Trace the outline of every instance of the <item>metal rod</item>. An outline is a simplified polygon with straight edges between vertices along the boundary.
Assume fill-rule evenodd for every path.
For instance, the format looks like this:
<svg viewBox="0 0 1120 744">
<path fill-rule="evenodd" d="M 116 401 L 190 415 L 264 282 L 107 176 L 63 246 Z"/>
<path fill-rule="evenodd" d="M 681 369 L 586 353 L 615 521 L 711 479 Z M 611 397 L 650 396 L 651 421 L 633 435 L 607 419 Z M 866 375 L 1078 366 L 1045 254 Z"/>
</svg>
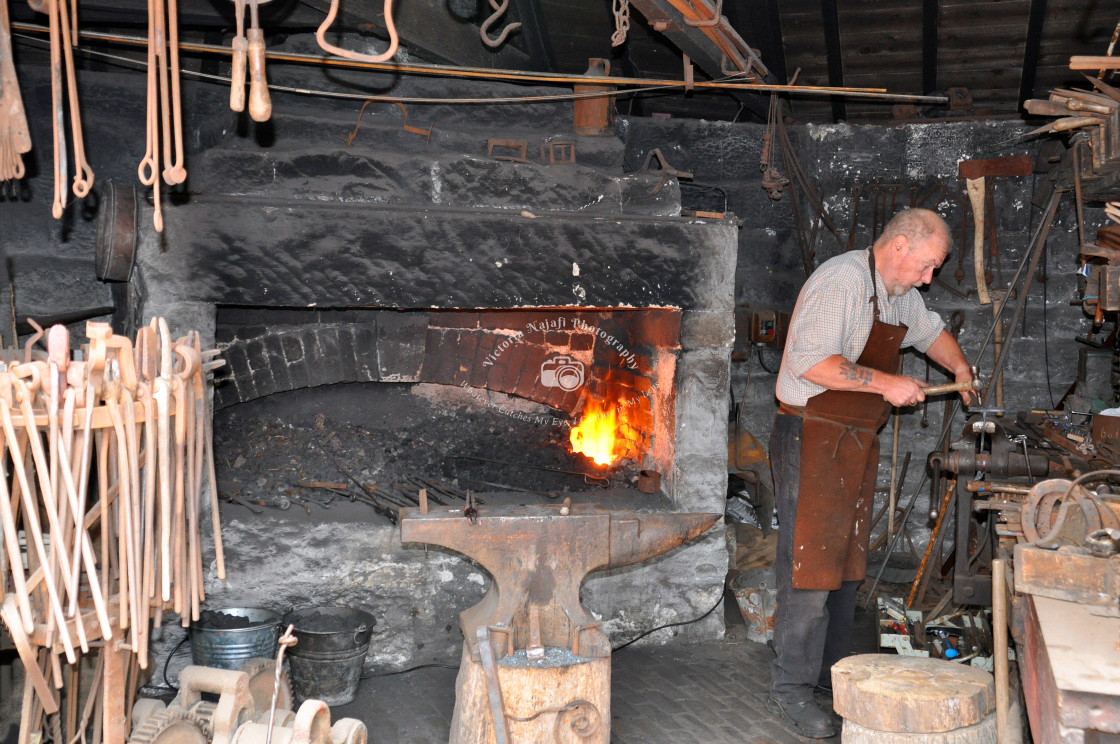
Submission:
<svg viewBox="0 0 1120 744">
<path fill-rule="evenodd" d="M 400 74 L 411 74 L 569 84 L 621 86 L 683 87 L 686 83 L 682 80 L 603 77 L 599 78 L 580 75 L 551 74 L 472 67 L 362 62 L 311 55 L 266 51 L 266 59 L 284 62 L 376 70 Z M 878 98 L 919 103 L 944 104 L 949 100 L 944 96 L 926 96 L 888 93 L 884 88 L 861 88 L 757 84 L 713 81 L 694 81 L 694 87 L 701 88 L 788 93 L 810 95 L 840 95 L 849 97 Z M 91 40 L 133 45 L 147 45 L 147 39 L 140 37 L 85 31 L 80 31 L 79 37 Z M 230 47 L 197 43 L 180 42 L 179 49 L 183 51 L 225 55 L 232 55 Z M 47 28 L 34 24 L 12 24 L 13 30 L 46 34 Z M 606 91 L 602 95 L 613 95 L 614 91 Z"/>
</svg>

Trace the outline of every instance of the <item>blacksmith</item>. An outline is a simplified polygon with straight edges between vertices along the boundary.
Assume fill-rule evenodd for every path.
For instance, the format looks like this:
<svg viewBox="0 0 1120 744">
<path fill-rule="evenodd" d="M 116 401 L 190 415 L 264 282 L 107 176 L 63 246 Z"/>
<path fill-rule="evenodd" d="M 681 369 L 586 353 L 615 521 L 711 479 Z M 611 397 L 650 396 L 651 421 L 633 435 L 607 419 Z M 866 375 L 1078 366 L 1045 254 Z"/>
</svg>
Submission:
<svg viewBox="0 0 1120 744">
<path fill-rule="evenodd" d="M 834 719 L 814 704 L 813 692 L 816 685 L 831 689 L 830 667 L 849 652 L 857 587 L 866 574 L 870 522 L 879 456 L 878 434 L 892 406 L 912 406 L 924 400 L 922 379 L 900 374 L 900 348 L 914 347 L 963 383 L 973 379 L 965 356 L 936 313 L 928 310 L 917 287 L 929 283 L 950 249 L 948 227 L 935 212 L 911 208 L 892 218 L 871 250 L 846 252 L 823 263 L 802 287 L 791 321 L 775 392 L 780 404 L 771 435 L 770 450 L 779 522 L 777 570 L 778 595 L 773 644 L 777 656 L 772 665 L 771 703 L 803 735 L 820 739 L 836 735 Z"/>
</svg>

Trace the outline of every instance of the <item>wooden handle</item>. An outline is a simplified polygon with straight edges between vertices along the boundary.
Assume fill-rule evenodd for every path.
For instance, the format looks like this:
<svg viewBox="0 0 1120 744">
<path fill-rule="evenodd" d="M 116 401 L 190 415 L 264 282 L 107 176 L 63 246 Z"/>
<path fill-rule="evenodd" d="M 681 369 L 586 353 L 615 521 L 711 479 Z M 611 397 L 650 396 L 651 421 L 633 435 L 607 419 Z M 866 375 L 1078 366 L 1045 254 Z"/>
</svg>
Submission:
<svg viewBox="0 0 1120 744">
<path fill-rule="evenodd" d="M 245 90 L 244 85 L 247 61 L 246 60 L 248 45 L 247 39 L 243 36 L 234 37 L 232 45 L 233 54 L 231 76 L 230 109 L 236 112 L 242 112 L 245 108 Z"/>
<path fill-rule="evenodd" d="M 974 252 L 973 256 L 974 270 L 978 297 L 981 305 L 986 305 L 991 303 L 986 284 L 983 263 L 983 253 L 985 218 L 984 210 L 985 196 L 985 182 L 983 178 L 967 179 L 966 184 L 974 215 Z"/>
<path fill-rule="evenodd" d="M 265 77 L 265 48 L 262 31 L 258 28 L 251 28 L 248 32 L 248 56 L 250 83 L 249 106 L 250 116 L 254 121 L 263 122 L 271 119 L 272 107 Z"/>
<path fill-rule="evenodd" d="M 959 392 L 976 389 L 976 384 L 974 380 L 972 381 L 947 384 L 925 387 L 923 389 L 923 394 L 928 396 L 954 392 Z"/>
</svg>

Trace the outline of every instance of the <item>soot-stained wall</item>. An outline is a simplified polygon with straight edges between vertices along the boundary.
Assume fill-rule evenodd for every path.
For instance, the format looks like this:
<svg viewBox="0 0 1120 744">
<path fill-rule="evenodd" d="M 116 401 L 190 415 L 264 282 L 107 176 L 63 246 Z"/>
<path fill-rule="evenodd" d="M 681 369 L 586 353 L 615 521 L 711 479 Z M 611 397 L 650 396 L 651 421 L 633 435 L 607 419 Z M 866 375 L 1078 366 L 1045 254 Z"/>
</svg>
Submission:
<svg viewBox="0 0 1120 744">
<path fill-rule="evenodd" d="M 972 221 L 963 179 L 958 177 L 959 160 L 1037 154 L 1041 142 L 1020 137 L 1030 128 L 1018 121 L 964 122 L 892 126 L 794 125 L 788 130 L 800 163 L 820 195 L 840 239 L 820 227 L 815 246 L 815 266 L 847 249 L 870 246 L 874 215 L 909 206 L 912 192 L 920 198 L 934 192 L 922 205 L 937 210 L 949 223 L 955 242 L 936 282 L 922 291 L 928 306 L 949 322 L 954 312 L 963 313 L 960 341 L 969 359 L 989 373 L 995 360 L 990 347 L 980 350 L 992 322 L 992 307 L 978 304 L 972 266 Z M 780 200 L 771 200 L 761 185 L 760 158 L 764 125 L 631 118 L 622 122 L 628 163 L 641 163 L 650 148 L 659 148 L 677 169 L 693 172 L 697 184 L 718 186 L 726 196 L 726 207 L 741 218 L 735 299 L 740 308 L 792 310 L 805 275 L 787 186 Z M 1075 382 L 1080 345 L 1073 338 L 1086 335 L 1092 321 L 1071 302 L 1079 299 L 1076 218 L 1072 192 L 1062 200 L 1018 328 L 1004 330 L 1012 346 L 1005 369 L 1005 406 L 1011 411 L 1053 407 Z M 1031 201 L 1045 174 L 998 181 L 992 185 L 998 252 L 991 290 L 1008 286 L 1042 218 L 1043 209 Z M 763 443 L 767 442 L 776 405 L 773 388 L 782 357 L 778 350 L 750 349 L 748 358 L 733 365 L 733 394 L 744 403 L 742 423 Z M 944 397 L 931 400 L 929 406 L 904 409 L 899 421 L 900 457 L 909 450 L 914 455 L 904 492 L 907 502 L 917 488 L 926 454 L 934 448 L 943 422 Z M 1094 239 L 1097 227 L 1107 223 L 1099 205 L 1086 204 L 1086 239 Z M 888 485 L 892 427 L 884 428 L 880 485 Z M 905 356 L 905 373 L 925 377 L 925 359 L 911 352 Z M 691 195 L 703 197 L 711 208 L 711 189 L 683 188 L 685 208 Z M 810 205 L 801 203 L 805 233 L 812 231 Z M 959 436 L 963 420 L 959 413 L 951 427 L 951 438 Z M 921 495 L 916 513 L 925 513 L 926 496 Z M 915 517 L 913 526 L 920 535 L 925 520 Z M 930 375 L 934 383 L 946 380 L 935 368 Z M 968 213 L 966 229 L 961 233 L 962 213 Z M 861 194 L 857 204 L 853 192 L 858 183 Z M 948 198 L 937 184 L 956 194 Z M 1004 317 L 1010 320 L 1013 298 Z M 964 276 L 958 283 L 958 265 Z"/>
</svg>

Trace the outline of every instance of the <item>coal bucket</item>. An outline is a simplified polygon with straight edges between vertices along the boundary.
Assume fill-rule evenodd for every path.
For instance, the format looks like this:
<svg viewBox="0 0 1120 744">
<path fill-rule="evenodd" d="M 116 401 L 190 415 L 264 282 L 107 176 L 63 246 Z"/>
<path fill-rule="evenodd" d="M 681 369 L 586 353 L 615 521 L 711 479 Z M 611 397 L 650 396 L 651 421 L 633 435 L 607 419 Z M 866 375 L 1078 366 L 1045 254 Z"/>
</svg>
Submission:
<svg viewBox="0 0 1120 744">
<path fill-rule="evenodd" d="M 293 693 L 297 703 L 309 699 L 318 699 L 331 706 L 352 702 L 356 694 L 373 627 L 377 621 L 373 615 L 362 610 L 345 607 L 313 607 L 290 612 L 284 619 L 285 624 L 291 624 L 298 643 L 287 650 L 286 656 L 289 660 Z"/>
<path fill-rule="evenodd" d="M 280 632 L 281 614 L 267 609 L 250 607 L 246 608 L 228 608 L 202 612 L 199 620 L 191 623 L 189 629 L 192 663 L 196 665 L 234 670 L 240 669 L 247 660 L 260 657 L 274 659 L 278 651 L 278 639 Z"/>
</svg>

